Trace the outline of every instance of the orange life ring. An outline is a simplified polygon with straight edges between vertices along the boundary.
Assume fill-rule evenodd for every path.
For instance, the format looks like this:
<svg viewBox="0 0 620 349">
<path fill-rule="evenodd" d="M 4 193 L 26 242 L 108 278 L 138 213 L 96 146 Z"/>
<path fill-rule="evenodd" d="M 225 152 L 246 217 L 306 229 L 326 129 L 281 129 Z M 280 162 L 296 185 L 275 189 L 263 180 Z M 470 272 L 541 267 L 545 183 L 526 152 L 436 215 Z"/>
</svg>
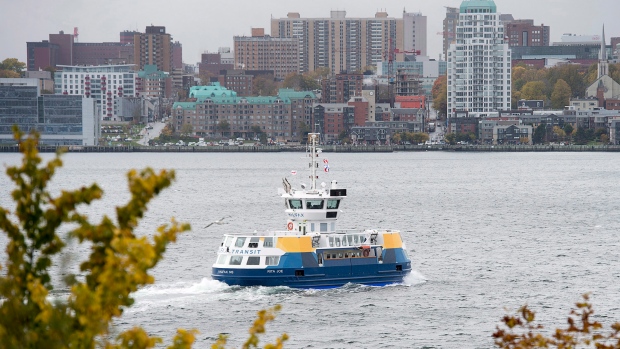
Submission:
<svg viewBox="0 0 620 349">
<path fill-rule="evenodd" d="M 294 226 L 295 225 L 291 222 L 288 222 L 287 227 L 288 230 L 293 230 Z"/>
<path fill-rule="evenodd" d="M 365 257 L 369 257 L 369 255 L 370 249 L 365 249 L 367 248 L 363 249 L 363 256 Z"/>
</svg>

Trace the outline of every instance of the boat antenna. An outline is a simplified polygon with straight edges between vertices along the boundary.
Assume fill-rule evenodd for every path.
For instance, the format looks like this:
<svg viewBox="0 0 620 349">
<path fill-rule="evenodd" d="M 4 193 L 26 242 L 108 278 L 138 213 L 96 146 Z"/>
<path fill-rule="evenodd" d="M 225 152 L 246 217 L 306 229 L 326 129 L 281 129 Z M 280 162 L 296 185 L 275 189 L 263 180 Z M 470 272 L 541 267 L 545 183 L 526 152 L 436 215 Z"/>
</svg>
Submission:
<svg viewBox="0 0 620 349">
<path fill-rule="evenodd" d="M 309 165 L 310 165 L 311 169 L 311 177 L 310 175 L 311 183 L 311 190 L 316 190 L 316 182 L 317 176 L 316 172 L 317 164 L 316 159 L 318 155 L 317 152 L 316 146 L 319 134 L 317 133 L 310 133 L 309 135 L 311 148 L 310 146 L 310 155 L 311 161 Z"/>
</svg>

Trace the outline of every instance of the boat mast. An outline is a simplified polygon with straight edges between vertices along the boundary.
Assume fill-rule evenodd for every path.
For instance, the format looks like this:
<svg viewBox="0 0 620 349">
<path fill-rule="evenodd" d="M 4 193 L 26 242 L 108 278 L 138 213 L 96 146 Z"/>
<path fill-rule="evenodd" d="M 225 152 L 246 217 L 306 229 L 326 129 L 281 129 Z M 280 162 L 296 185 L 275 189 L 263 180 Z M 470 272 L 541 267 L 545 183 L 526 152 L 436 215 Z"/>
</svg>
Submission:
<svg viewBox="0 0 620 349">
<path fill-rule="evenodd" d="M 316 185 L 317 173 L 316 175 L 317 164 L 316 159 L 318 155 L 316 151 L 316 142 L 317 144 L 319 134 L 317 133 L 309 133 L 309 135 L 311 143 L 311 147 L 310 149 L 311 153 L 310 158 L 311 156 L 310 168 L 311 166 L 311 190 L 316 190 Z"/>
</svg>

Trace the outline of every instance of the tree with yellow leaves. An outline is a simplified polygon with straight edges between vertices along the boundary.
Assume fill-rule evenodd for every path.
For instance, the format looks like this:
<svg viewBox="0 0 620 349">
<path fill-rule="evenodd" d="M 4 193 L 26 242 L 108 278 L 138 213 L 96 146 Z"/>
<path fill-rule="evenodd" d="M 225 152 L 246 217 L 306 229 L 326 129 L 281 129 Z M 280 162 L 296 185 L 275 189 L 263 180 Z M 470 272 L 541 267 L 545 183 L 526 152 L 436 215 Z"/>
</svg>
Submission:
<svg viewBox="0 0 620 349">
<path fill-rule="evenodd" d="M 157 173 L 148 168 L 139 172 L 132 170 L 127 174 L 131 197 L 126 205 L 116 208 L 116 221 L 106 216 L 97 224 L 90 223 L 87 217 L 76 210 L 80 205 L 89 204 L 102 197 L 103 192 L 96 184 L 71 191 L 63 191 L 54 198 L 46 188 L 56 171 L 62 164 L 59 153 L 50 162 L 42 165 L 37 149 L 39 136 L 35 133 L 26 138 L 15 126 L 14 136 L 23 154 L 21 166 L 9 167 L 6 172 L 17 187 L 11 193 L 16 205 L 14 213 L 0 207 L 0 231 L 7 234 L 9 241 L 6 248 L 7 258 L 0 274 L 0 348 L 151 348 L 162 342 L 161 338 L 150 336 L 140 327 L 131 328 L 114 337 L 111 333 L 111 322 L 122 315 L 124 309 L 131 306 L 134 301 L 131 295 L 141 287 L 153 283 L 155 278 L 148 273 L 162 258 L 168 244 L 175 241 L 178 234 L 190 229 L 189 224 L 181 224 L 172 219 L 170 224 L 160 226 L 151 241 L 145 237 L 136 235 L 134 231 L 147 209 L 147 204 L 174 180 L 175 172 L 163 170 Z M 65 245 L 58 233 L 60 228 L 71 228 L 69 235 L 90 246 L 89 258 L 81 263 L 80 270 L 85 277 L 81 282 L 73 276 L 65 278 L 71 292 L 65 300 L 52 302 L 47 298 L 53 286 L 49 269 L 53 258 L 63 252 Z M 169 348 L 191 348 L 196 331 L 179 329 Z M 256 334 L 264 332 L 264 324 L 273 319 L 276 309 L 262 312 L 251 331 L 252 344 L 258 344 Z M 287 335 L 283 335 L 273 348 L 280 348 Z"/>
<path fill-rule="evenodd" d="M 603 326 L 598 321 L 590 321 L 594 312 L 592 306 L 589 302 L 589 296 L 585 294 L 582 302 L 576 302 L 576 309 L 572 309 L 568 318 L 568 328 L 557 328 L 550 337 L 542 333 L 544 326 L 535 323 L 535 313 L 526 306 L 521 307 L 517 315 L 512 316 L 506 315 L 503 319 L 503 327 L 498 327 L 493 335 L 497 347 L 506 349 L 511 348 L 529 349 L 534 348 L 580 348 L 585 346 L 600 349 L 620 349 L 620 321 L 611 325 L 611 332 L 605 334 L 602 330 Z"/>
</svg>

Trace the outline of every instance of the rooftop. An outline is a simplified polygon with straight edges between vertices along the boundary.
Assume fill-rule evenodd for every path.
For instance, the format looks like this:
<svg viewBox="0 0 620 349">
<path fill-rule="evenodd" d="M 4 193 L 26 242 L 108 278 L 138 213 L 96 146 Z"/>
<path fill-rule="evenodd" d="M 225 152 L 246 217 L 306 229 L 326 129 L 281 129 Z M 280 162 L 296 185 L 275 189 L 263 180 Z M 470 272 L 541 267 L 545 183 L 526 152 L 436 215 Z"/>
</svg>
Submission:
<svg viewBox="0 0 620 349">
<path fill-rule="evenodd" d="M 460 13 L 496 13 L 497 11 L 496 5 L 493 0 L 463 0 L 460 7 Z"/>
</svg>

